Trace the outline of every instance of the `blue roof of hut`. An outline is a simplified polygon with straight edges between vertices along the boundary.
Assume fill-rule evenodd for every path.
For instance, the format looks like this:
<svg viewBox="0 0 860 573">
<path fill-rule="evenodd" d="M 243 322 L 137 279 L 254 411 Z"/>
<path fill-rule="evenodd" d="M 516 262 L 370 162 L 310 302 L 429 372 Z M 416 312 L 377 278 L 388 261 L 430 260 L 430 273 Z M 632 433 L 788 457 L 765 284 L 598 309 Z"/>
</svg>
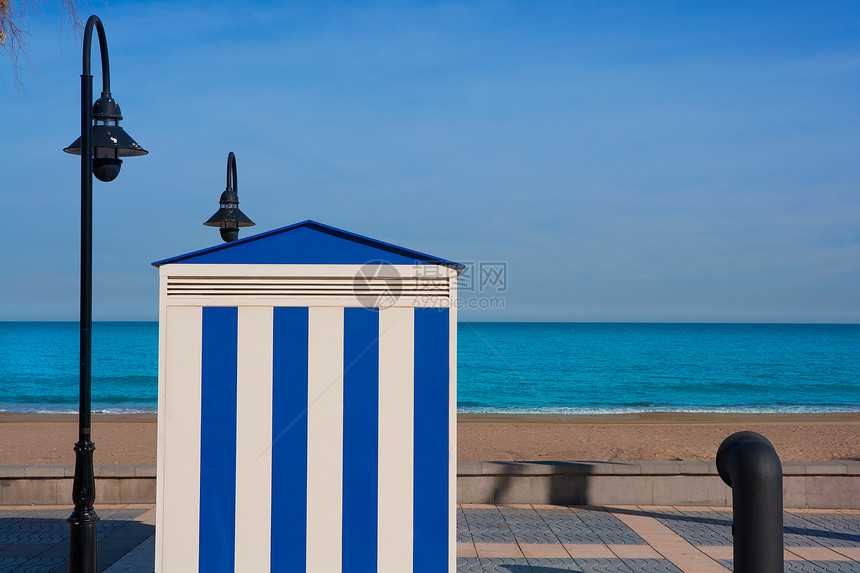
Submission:
<svg viewBox="0 0 860 573">
<path fill-rule="evenodd" d="M 397 265 L 441 265 L 461 271 L 464 267 L 458 263 L 363 236 L 313 221 L 302 222 L 216 246 L 151 263 L 156 267 L 172 263 L 195 264 L 362 264 L 373 262 Z"/>
</svg>

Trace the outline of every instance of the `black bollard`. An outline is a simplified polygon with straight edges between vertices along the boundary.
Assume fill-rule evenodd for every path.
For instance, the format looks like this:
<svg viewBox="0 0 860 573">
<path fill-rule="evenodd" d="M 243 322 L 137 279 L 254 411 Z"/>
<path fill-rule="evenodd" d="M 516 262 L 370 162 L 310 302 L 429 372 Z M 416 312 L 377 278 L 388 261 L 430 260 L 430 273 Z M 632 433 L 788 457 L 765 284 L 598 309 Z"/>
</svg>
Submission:
<svg viewBox="0 0 860 573">
<path fill-rule="evenodd" d="M 743 431 L 731 435 L 722 442 L 716 456 L 716 464 L 720 477 L 732 489 L 733 505 L 733 543 L 734 573 L 783 573 L 784 568 L 783 545 L 783 506 L 782 471 L 780 460 L 771 443 L 757 432 Z"/>
</svg>

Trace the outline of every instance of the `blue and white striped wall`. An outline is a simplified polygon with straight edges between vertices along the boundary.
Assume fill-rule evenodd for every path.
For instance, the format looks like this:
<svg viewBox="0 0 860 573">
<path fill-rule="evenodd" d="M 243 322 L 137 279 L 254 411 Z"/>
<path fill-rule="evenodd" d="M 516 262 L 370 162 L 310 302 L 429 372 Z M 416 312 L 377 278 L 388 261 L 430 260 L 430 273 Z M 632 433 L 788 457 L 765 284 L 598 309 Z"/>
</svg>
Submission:
<svg viewBox="0 0 860 573">
<path fill-rule="evenodd" d="M 435 279 L 437 300 L 403 296 L 391 306 L 367 308 L 345 293 L 323 294 L 323 286 L 354 275 L 351 265 L 171 265 L 161 266 L 159 416 L 156 572 L 199 572 L 436 573 L 455 570 L 456 352 L 455 272 L 440 266 L 446 289 Z M 276 277 L 319 281 L 320 290 L 299 295 L 270 287 Z M 266 288 L 222 287 L 240 276 L 270 280 Z M 415 268 L 402 267 L 399 273 L 414 280 Z"/>
</svg>

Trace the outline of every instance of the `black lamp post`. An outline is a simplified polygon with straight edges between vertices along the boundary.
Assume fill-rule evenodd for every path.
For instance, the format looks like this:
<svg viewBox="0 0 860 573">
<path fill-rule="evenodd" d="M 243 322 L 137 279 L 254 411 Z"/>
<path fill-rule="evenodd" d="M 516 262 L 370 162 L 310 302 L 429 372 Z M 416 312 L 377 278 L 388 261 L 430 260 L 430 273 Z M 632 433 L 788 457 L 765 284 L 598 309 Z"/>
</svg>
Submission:
<svg viewBox="0 0 860 573">
<path fill-rule="evenodd" d="M 220 206 L 217 212 L 204 223 L 205 226 L 219 227 L 222 239 L 226 242 L 236 241 L 238 237 L 239 227 L 247 227 L 256 225 L 238 208 L 237 183 L 237 172 L 235 154 L 229 151 L 227 162 L 227 187 L 219 199 Z"/>
<path fill-rule="evenodd" d="M 105 182 L 112 181 L 119 173 L 122 161 L 120 157 L 148 154 L 117 124 L 122 118 L 119 106 L 111 96 L 108 53 L 104 29 L 99 17 L 93 15 L 88 19 L 84 35 L 81 83 L 81 137 L 63 151 L 81 156 L 81 256 L 79 438 L 75 445 L 76 459 L 73 487 L 74 510 L 68 520 L 71 526 L 69 573 L 97 573 L 97 523 L 99 518 L 94 509 L 95 489 L 93 462 L 94 445 L 91 438 L 92 249 L 92 175 Z M 101 58 L 103 87 L 101 97 L 93 104 L 91 65 L 92 32 L 94 27 L 98 30 Z"/>
</svg>

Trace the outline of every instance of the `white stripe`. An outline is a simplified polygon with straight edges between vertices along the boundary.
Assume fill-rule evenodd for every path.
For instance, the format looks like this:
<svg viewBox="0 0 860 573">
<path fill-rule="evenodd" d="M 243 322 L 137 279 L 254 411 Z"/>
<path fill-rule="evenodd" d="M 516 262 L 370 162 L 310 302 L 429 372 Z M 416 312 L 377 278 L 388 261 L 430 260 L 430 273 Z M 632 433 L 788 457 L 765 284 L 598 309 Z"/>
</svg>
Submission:
<svg viewBox="0 0 860 573">
<path fill-rule="evenodd" d="M 343 308 L 331 308 L 311 307 L 309 311 L 308 386 L 308 407 L 307 566 L 308 573 L 340 573 L 342 564 L 343 428 Z"/>
<path fill-rule="evenodd" d="M 163 269 L 159 269 L 159 327 L 158 398 L 157 421 L 157 446 L 156 517 L 155 570 L 161 572 L 163 568 L 162 561 L 162 549 L 163 541 L 160 534 L 163 530 L 164 517 L 163 504 L 164 495 L 163 491 L 164 479 L 164 442 L 165 416 L 166 410 L 165 406 L 166 352 L 167 331 L 166 310 L 166 292 L 167 276 Z"/>
<path fill-rule="evenodd" d="M 457 450 L 457 305 L 452 304 L 449 309 L 449 451 L 449 499 L 448 542 L 449 546 L 448 565 L 449 571 L 454 572 L 456 568 L 456 513 L 457 493 L 456 478 Z M 456 274 L 450 278 L 451 301 L 457 300 L 457 285 Z"/>
<path fill-rule="evenodd" d="M 413 449 L 414 401 L 414 309 L 391 308 L 380 311 L 379 370 L 379 401 L 378 528 L 378 573 L 410 573 L 413 569 Z"/>
<path fill-rule="evenodd" d="M 163 513 L 162 527 L 158 534 L 162 565 L 161 571 L 165 573 L 194 572 L 198 570 L 201 400 L 202 338 L 202 307 L 171 307 L 166 309 L 166 339 L 164 363 L 164 403 L 162 438 L 164 442 L 163 473 L 160 477 L 163 482 L 163 498 L 157 501 Z"/>
<path fill-rule="evenodd" d="M 273 308 L 239 307 L 238 315 L 236 477 L 235 571 L 267 573 L 270 568 L 271 494 L 272 373 L 273 343 Z"/>
</svg>

